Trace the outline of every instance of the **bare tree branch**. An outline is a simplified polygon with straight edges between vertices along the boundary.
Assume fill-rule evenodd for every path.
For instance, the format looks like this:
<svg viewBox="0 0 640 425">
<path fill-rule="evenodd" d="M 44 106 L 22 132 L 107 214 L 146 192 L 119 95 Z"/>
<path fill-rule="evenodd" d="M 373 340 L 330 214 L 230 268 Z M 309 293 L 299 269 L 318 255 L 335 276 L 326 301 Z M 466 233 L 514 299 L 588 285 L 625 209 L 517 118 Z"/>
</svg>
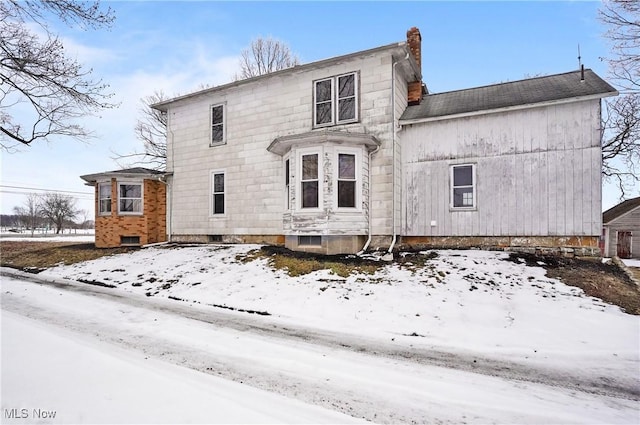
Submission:
<svg viewBox="0 0 640 425">
<path fill-rule="evenodd" d="M 600 20 L 609 28 L 605 34 L 611 45 L 610 57 L 605 58 L 609 65 L 610 76 L 623 95 L 605 102 L 603 119 L 602 162 L 602 173 L 605 180 L 613 182 L 617 185 L 623 199 L 631 192 L 640 192 L 640 116 L 640 2 L 633 0 L 609 0 L 604 2 L 599 12 Z"/>
<path fill-rule="evenodd" d="M 73 219 L 79 214 L 79 210 L 76 207 L 76 203 L 74 198 L 70 196 L 52 192 L 43 195 L 40 205 L 40 209 L 42 216 L 51 221 L 56 227 L 56 234 L 60 234 L 63 229 L 65 222 Z"/>
<path fill-rule="evenodd" d="M 50 32 L 46 22 L 55 17 L 70 25 L 75 25 L 85 28 L 96 28 L 110 25 L 115 17 L 110 9 L 103 13 L 98 2 L 86 3 L 67 0 L 2 0 L 0 7 L 0 147 L 9 149 L 17 144 L 28 145 L 37 140 L 47 140 L 54 136 L 64 136 L 82 140 L 92 137 L 92 133 L 77 123 L 76 119 L 89 115 L 101 109 L 116 106 L 108 102 L 112 94 L 105 94 L 108 86 L 100 81 L 90 79 L 91 70 L 85 70 L 80 63 L 66 55 L 63 44 L 58 37 Z M 30 21 L 38 24 L 44 31 L 44 39 L 27 28 Z"/>
<path fill-rule="evenodd" d="M 291 51 L 287 44 L 279 40 L 270 37 L 254 39 L 251 43 L 250 47 L 241 52 L 240 67 L 240 74 L 236 75 L 236 79 L 244 79 L 253 77 L 292 67 L 299 64 L 299 59 Z"/>
<path fill-rule="evenodd" d="M 144 152 L 133 151 L 133 153 L 125 154 L 114 153 L 113 159 L 117 161 L 121 166 L 142 165 L 157 170 L 166 170 L 166 124 L 166 115 L 150 106 L 168 99 L 166 95 L 161 91 L 157 91 L 153 94 L 145 97 L 140 100 L 142 105 L 139 109 L 140 117 L 135 127 L 136 138 L 143 143 Z M 130 159 L 134 161 L 123 164 L 121 161 L 127 161 Z"/>
</svg>

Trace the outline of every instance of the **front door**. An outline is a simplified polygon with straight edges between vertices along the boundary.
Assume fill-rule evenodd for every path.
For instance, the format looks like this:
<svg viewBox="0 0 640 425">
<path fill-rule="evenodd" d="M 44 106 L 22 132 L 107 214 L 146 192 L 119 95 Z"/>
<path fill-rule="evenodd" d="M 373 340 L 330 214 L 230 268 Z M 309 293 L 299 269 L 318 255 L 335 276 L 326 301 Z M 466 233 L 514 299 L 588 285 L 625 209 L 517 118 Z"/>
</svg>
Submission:
<svg viewBox="0 0 640 425">
<path fill-rule="evenodd" d="M 632 233 L 628 232 L 618 231 L 617 234 L 617 256 L 620 258 L 624 258 L 626 259 L 631 258 L 631 245 Z"/>
</svg>

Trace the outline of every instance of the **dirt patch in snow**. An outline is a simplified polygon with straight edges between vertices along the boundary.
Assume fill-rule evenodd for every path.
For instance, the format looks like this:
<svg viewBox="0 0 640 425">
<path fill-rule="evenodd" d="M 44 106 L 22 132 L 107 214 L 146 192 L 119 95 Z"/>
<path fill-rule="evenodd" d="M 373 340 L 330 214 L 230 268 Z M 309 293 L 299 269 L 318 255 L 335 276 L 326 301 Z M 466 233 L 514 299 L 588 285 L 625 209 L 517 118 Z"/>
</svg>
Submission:
<svg viewBox="0 0 640 425">
<path fill-rule="evenodd" d="M 530 266 L 538 266 L 544 268 L 548 277 L 557 279 L 568 285 L 581 288 L 589 296 L 601 299 L 608 303 L 620 306 L 627 313 L 640 316 L 640 289 L 627 275 L 621 268 L 609 262 L 604 264 L 600 259 L 589 259 L 548 256 L 520 253 L 512 253 L 507 260 L 517 262 L 524 262 Z"/>
<path fill-rule="evenodd" d="M 104 256 L 128 252 L 136 248 L 96 248 L 93 243 L 53 242 L 11 241 L 1 241 L 0 246 L 1 253 L 0 260 L 0 266 L 14 268 L 29 272 L 37 273 L 47 268 L 62 264 L 67 265 L 99 258 Z"/>
</svg>

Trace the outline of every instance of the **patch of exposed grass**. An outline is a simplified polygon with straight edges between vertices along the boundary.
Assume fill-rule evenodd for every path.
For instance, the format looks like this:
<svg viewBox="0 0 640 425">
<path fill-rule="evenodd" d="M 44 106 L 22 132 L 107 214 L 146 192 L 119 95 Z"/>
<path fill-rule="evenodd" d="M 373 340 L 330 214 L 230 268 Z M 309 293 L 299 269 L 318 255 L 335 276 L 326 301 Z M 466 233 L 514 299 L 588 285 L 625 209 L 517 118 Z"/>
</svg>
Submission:
<svg viewBox="0 0 640 425">
<path fill-rule="evenodd" d="M 9 267 L 24 270 L 38 270 L 47 268 L 62 264 L 67 265 L 99 258 L 105 256 L 127 252 L 136 248 L 109 248 L 107 249 L 97 248 L 91 243 L 54 242 L 10 241 L 0 241 L 0 265 L 4 267 Z"/>
<path fill-rule="evenodd" d="M 385 263 L 379 262 L 350 255 L 338 255 L 328 256 L 298 252 L 291 251 L 281 247 L 265 246 L 258 250 L 253 250 L 244 255 L 236 257 L 236 260 L 245 263 L 253 261 L 259 258 L 263 258 L 267 259 L 269 266 L 275 269 L 285 271 L 289 276 L 294 277 L 305 275 L 320 270 L 328 270 L 333 274 L 345 278 L 353 274 L 374 274 L 377 270 L 385 265 Z"/>
<path fill-rule="evenodd" d="M 509 261 L 517 261 L 522 258 L 529 266 L 540 266 L 545 268 L 547 277 L 555 278 L 570 286 L 579 287 L 589 296 L 601 299 L 605 302 L 619 306 L 627 313 L 640 316 L 640 288 L 630 280 L 623 270 L 614 264 L 610 263 L 603 264 L 599 259 L 587 260 L 589 259 L 568 258 L 553 256 L 543 256 L 531 254 L 514 253 L 509 256 Z"/>
</svg>

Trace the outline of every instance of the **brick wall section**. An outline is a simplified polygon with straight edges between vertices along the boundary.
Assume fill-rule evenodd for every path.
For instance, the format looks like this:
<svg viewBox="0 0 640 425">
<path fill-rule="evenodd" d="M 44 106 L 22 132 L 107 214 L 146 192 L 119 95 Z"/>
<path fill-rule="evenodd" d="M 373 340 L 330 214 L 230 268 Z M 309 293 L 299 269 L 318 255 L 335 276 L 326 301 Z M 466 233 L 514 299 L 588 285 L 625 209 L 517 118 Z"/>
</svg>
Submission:
<svg viewBox="0 0 640 425">
<path fill-rule="evenodd" d="M 121 247 L 121 236 L 139 236 L 141 245 L 167 241 L 166 230 L 166 185 L 162 182 L 151 180 L 144 180 L 143 198 L 143 215 L 118 215 L 118 194 L 117 181 L 114 177 L 111 181 L 111 215 L 98 215 L 98 184 L 95 188 L 96 223 L 95 228 L 95 245 L 99 248 Z"/>
<path fill-rule="evenodd" d="M 421 67 L 421 35 L 419 30 L 417 27 L 413 27 L 407 31 L 407 43 L 412 54 L 420 69 Z M 422 81 L 417 81 L 408 83 L 408 101 L 410 105 L 420 104 L 422 96 Z"/>
</svg>

